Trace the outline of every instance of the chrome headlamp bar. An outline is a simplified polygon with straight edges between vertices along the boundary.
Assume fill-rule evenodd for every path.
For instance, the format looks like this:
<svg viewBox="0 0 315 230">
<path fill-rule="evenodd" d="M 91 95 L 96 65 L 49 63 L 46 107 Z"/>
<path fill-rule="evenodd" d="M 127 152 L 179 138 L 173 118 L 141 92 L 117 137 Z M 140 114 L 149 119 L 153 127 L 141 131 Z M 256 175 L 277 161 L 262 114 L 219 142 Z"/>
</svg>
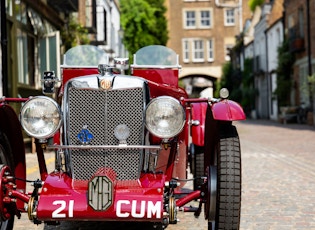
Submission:
<svg viewBox="0 0 315 230">
<path fill-rule="evenodd" d="M 162 146 L 156 145 L 149 146 L 139 145 L 101 145 L 50 145 L 45 148 L 50 149 L 84 149 L 82 150 L 91 149 L 143 149 L 156 150 L 160 150 Z"/>
</svg>

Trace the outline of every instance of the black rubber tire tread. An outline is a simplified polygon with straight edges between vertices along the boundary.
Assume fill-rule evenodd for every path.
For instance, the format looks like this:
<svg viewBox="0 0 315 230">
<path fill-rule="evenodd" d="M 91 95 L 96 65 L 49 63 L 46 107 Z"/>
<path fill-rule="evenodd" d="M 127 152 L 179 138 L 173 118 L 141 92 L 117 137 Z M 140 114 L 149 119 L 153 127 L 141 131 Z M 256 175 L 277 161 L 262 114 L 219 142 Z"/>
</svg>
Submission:
<svg viewBox="0 0 315 230">
<path fill-rule="evenodd" d="M 1 154 L 7 159 L 3 163 L 0 157 L 0 163 L 1 169 L 4 165 L 8 165 L 12 170 L 13 165 L 13 161 L 11 148 L 8 140 L 5 134 L 0 130 L 0 154 Z M 3 223 L 0 219 L 0 230 L 12 230 L 14 225 L 14 217 L 8 220 L 4 222 Z"/>
<path fill-rule="evenodd" d="M 229 138 L 220 140 L 220 147 L 221 151 L 218 157 L 218 192 L 217 197 L 218 201 L 217 212 L 217 218 L 216 222 L 218 226 L 217 230 L 218 229 L 239 229 L 240 216 L 241 200 L 241 168 L 240 147 L 238 138 Z"/>
<path fill-rule="evenodd" d="M 240 143 L 237 131 L 233 125 L 226 123 L 221 123 L 218 127 L 220 131 L 220 135 L 214 148 L 214 153 L 212 156 L 211 165 L 216 167 L 217 180 L 216 197 L 216 202 L 215 221 L 208 220 L 208 230 L 238 230 L 240 225 L 241 197 L 241 154 Z M 206 218 L 209 215 L 207 207 L 209 204 L 210 200 L 207 200 L 206 207 Z"/>
<path fill-rule="evenodd" d="M 241 200 L 241 156 L 240 143 L 235 126 L 230 126 L 225 128 L 225 135 L 221 136 L 217 148 L 217 179 L 218 177 L 217 186 L 217 195 L 216 218 L 216 223 L 215 230 L 235 230 L 239 229 L 240 222 Z"/>
<path fill-rule="evenodd" d="M 195 172 L 193 173 L 195 178 L 197 178 L 194 181 L 194 190 L 200 189 L 201 184 L 202 186 L 203 181 L 204 180 L 200 178 L 205 176 L 204 163 L 204 152 L 197 152 L 196 150 L 195 155 Z"/>
</svg>

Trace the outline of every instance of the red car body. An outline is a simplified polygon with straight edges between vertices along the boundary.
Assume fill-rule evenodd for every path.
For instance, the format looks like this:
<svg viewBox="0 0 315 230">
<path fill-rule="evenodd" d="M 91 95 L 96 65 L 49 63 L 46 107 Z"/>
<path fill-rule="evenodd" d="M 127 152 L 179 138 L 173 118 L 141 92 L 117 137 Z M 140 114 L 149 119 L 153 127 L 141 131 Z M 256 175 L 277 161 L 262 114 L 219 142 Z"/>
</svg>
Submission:
<svg viewBox="0 0 315 230">
<path fill-rule="evenodd" d="M 127 178 L 121 179 L 119 174 L 124 172 L 119 162 L 115 162 L 120 173 L 109 163 L 96 167 L 89 178 L 79 178 L 76 169 L 72 169 L 75 165 L 74 155 L 84 155 L 93 144 L 84 144 L 74 147 L 73 140 L 65 141 L 71 129 L 61 128 L 54 134 L 52 146 L 40 139 L 36 141 L 37 153 L 41 178 L 34 182 L 34 192 L 26 191 L 26 174 L 25 153 L 22 134 L 19 119 L 9 104 L 13 102 L 28 102 L 31 98 L 0 98 L 0 133 L 3 137 L 0 146 L 4 149 L 3 154 L 7 159 L 1 163 L 1 173 L 0 185 L 2 189 L 0 195 L 0 213 L 3 221 L 10 228 L 10 222 L 13 218 L 27 212 L 30 220 L 36 223 L 80 220 L 89 221 L 130 221 L 151 222 L 164 229 L 169 224 L 175 224 L 177 220 L 176 215 L 178 210 L 199 213 L 202 205 L 198 207 L 185 207 L 191 200 L 199 200 L 201 204 L 205 204 L 205 218 L 209 223 L 209 230 L 213 225 L 218 226 L 218 211 L 213 210 L 213 192 L 220 193 L 219 187 L 210 183 L 218 180 L 217 173 L 210 174 L 218 164 L 212 155 L 216 154 L 216 147 L 219 140 L 221 127 L 231 126 L 233 121 L 246 119 L 240 104 L 224 98 L 219 99 L 207 98 L 190 99 L 184 89 L 178 87 L 178 83 L 180 67 L 177 60 L 176 65 L 146 64 L 137 64 L 143 50 L 139 50 L 137 54 L 137 59 L 131 67 L 132 75 L 127 78 L 109 68 L 110 79 L 136 79 L 134 85 L 142 84 L 149 91 L 148 100 L 145 106 L 155 98 L 171 97 L 178 101 L 185 114 L 185 118 L 182 129 L 173 137 L 164 138 L 150 133 L 144 128 L 147 135 L 145 142 L 150 145 L 129 145 L 121 144 L 114 146 L 110 145 L 94 146 L 96 155 L 99 147 L 123 154 L 123 150 L 138 151 L 149 156 L 146 163 L 146 158 L 141 161 L 140 172 L 136 178 Z M 99 89 L 93 89 L 96 93 L 108 90 L 101 87 L 101 78 L 107 79 L 107 73 L 101 76 L 97 66 L 75 66 L 65 64 L 62 68 L 62 80 L 55 97 L 56 101 L 63 107 L 63 122 L 67 123 L 71 116 L 80 110 L 67 105 L 67 97 L 71 98 L 70 85 L 83 84 L 75 90 L 79 91 L 83 88 L 88 94 L 91 90 L 85 88 L 85 80 L 76 81 L 81 77 L 98 79 Z M 66 166 L 62 165 L 53 172 L 48 172 L 44 157 L 44 152 L 47 148 L 56 151 L 56 159 L 60 156 L 65 157 Z M 187 180 L 187 168 L 193 165 L 192 169 L 201 168 L 201 175 L 197 175 L 202 182 L 189 193 L 183 192 L 182 188 Z M 198 146 L 204 148 L 201 155 L 194 156 L 189 146 Z M 84 164 L 88 169 L 93 163 L 93 154 L 87 157 Z M 116 91 L 123 91 L 128 85 L 124 80 L 120 80 L 119 85 L 123 88 Z M 202 156 L 202 165 L 191 159 Z M 159 46 L 151 46 L 172 53 L 168 48 Z M 123 158 L 119 158 L 126 165 L 129 161 Z M 214 199 L 217 206 L 221 205 L 219 199 Z M 124 105 L 128 105 L 128 112 L 132 106 L 127 101 Z M 112 80 L 111 84 L 114 92 L 115 85 Z M 53 78 L 48 83 L 55 83 Z M 74 149 L 67 153 L 69 147 Z M 96 131 L 91 133 L 96 136 Z"/>
</svg>

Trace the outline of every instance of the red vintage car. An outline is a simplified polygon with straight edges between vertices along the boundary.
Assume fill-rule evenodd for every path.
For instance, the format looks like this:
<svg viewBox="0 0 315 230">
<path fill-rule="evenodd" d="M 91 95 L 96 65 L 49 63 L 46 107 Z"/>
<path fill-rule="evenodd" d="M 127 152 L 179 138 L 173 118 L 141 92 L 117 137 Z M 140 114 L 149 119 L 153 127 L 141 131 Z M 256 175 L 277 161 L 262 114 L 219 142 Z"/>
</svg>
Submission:
<svg viewBox="0 0 315 230">
<path fill-rule="evenodd" d="M 231 122 L 246 119 L 240 104 L 228 99 L 228 91 L 222 88 L 220 98 L 189 98 L 185 90 L 178 86 L 180 66 L 177 53 L 167 47 L 154 45 L 142 48 L 134 56 L 134 62 L 130 67 L 131 75 L 125 75 L 124 71 L 129 62 L 125 59 L 116 59 L 115 65 L 110 66 L 106 55 L 101 49 L 88 45 L 71 48 L 65 55 L 61 70 L 61 81 L 50 71 L 45 72 L 43 78 L 43 93 L 48 95 L 25 98 L 0 98 L 0 205 L 1 229 L 12 229 L 15 216 L 20 217 L 24 212 L 34 224 L 46 223 L 55 224 L 64 221 L 119 221 L 148 223 L 156 229 L 164 229 L 170 224 L 177 224 L 177 212 L 191 212 L 198 217 L 203 209 L 210 229 L 238 229 L 240 221 L 241 193 L 241 153 L 238 132 Z M 25 152 L 21 125 L 28 136 L 35 138 L 40 175 L 37 181 L 27 181 L 26 174 Z M 56 152 L 55 171 L 47 172 L 44 154 L 47 150 Z M 18 117 L 10 105 L 10 102 L 24 102 Z M 188 192 L 182 188 L 189 179 L 194 181 L 194 189 Z M 26 183 L 32 183 L 34 191 L 26 191 Z M 192 201 L 199 201 L 199 205 L 193 207 L 186 205 Z M 193 176 L 188 179 L 189 168 Z"/>
</svg>

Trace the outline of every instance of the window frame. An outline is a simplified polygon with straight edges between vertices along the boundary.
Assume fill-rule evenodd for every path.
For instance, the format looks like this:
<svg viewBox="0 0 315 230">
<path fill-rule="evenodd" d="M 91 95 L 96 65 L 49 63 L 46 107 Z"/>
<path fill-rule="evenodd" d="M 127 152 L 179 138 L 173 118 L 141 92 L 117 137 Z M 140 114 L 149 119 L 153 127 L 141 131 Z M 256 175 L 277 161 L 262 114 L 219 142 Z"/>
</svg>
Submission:
<svg viewBox="0 0 315 230">
<path fill-rule="evenodd" d="M 183 39 L 182 42 L 183 47 L 182 51 L 183 55 L 183 62 L 185 63 L 189 63 L 190 61 L 190 40 L 188 39 Z"/>
<path fill-rule="evenodd" d="M 214 38 L 210 38 L 206 39 L 194 37 L 195 38 L 183 38 L 182 41 L 182 61 L 187 64 L 190 63 L 204 63 L 206 62 L 211 63 L 215 61 L 215 42 Z M 197 50 L 196 51 L 195 42 L 197 41 L 202 41 L 202 47 Z M 196 52 L 202 52 L 202 54 L 203 58 L 197 57 L 196 56 Z M 210 47 L 210 40 L 212 44 L 211 45 Z"/>
<path fill-rule="evenodd" d="M 197 28 L 211 28 L 212 26 L 212 11 L 210 10 L 200 10 L 199 13 L 200 20 L 199 21 L 199 27 Z M 203 25 L 202 21 L 204 20 L 208 20 L 207 19 L 203 19 L 202 14 L 203 12 L 207 12 L 209 13 L 208 22 L 209 20 L 209 25 Z"/>
<path fill-rule="evenodd" d="M 191 10 L 185 10 L 184 13 L 184 28 L 187 29 L 193 29 L 197 28 L 196 12 L 197 11 Z M 192 18 L 188 18 L 188 13 L 193 13 L 194 15 L 193 20 Z M 189 22 L 193 22 L 194 25 L 189 25 L 188 26 Z"/>
<path fill-rule="evenodd" d="M 85 16 L 86 20 L 85 21 L 85 26 L 88 30 L 89 33 L 95 33 L 97 30 L 97 21 L 96 23 L 97 17 L 97 11 L 96 6 L 97 8 L 96 1 L 97 0 L 89 0 L 85 1 Z M 90 15 L 88 18 L 88 15 L 90 11 Z M 89 25 L 88 22 L 87 18 L 88 19 L 89 17 Z"/>
<path fill-rule="evenodd" d="M 213 9 L 211 8 L 193 8 L 195 9 L 190 8 L 186 8 L 182 10 L 183 14 L 183 28 L 186 29 L 208 29 L 213 27 Z M 188 17 L 188 13 L 193 13 L 194 15 L 194 19 L 191 19 Z M 202 14 L 203 12 L 207 12 L 209 13 L 209 17 L 203 17 Z M 204 20 L 208 20 L 209 24 L 210 25 L 203 25 L 202 21 Z M 187 25 L 193 20 L 194 20 L 194 25 Z"/>
<path fill-rule="evenodd" d="M 40 39 L 39 44 L 38 56 L 40 60 L 40 61 L 44 61 L 39 63 L 39 70 L 41 78 L 43 77 L 42 75 L 44 71 L 48 70 L 52 70 L 54 71 L 56 76 L 60 76 L 60 66 L 61 62 L 60 57 L 60 33 L 59 31 L 55 31 L 48 34 L 47 34 Z"/>
<path fill-rule="evenodd" d="M 204 44 L 204 40 L 202 39 L 197 38 L 192 40 L 192 62 L 197 63 L 204 62 L 205 60 Z M 198 44 L 202 46 L 200 48 L 199 46 L 196 50 L 196 42 L 202 42 L 200 43 Z M 199 54 L 202 54 L 199 56 L 203 56 L 201 57 L 196 57 L 200 55 Z M 196 55 L 197 53 L 198 55 Z"/>
<path fill-rule="evenodd" d="M 26 84 L 26 85 L 30 84 L 29 67 L 28 41 L 29 37 L 27 34 L 27 32 L 22 30 L 21 28 L 17 28 L 16 32 L 17 52 L 20 55 L 17 55 L 18 75 L 18 83 L 21 84 Z"/>
<path fill-rule="evenodd" d="M 227 9 L 225 9 L 224 12 L 224 25 L 227 26 L 235 26 L 236 17 L 235 13 L 235 9 L 231 8 Z M 230 15 L 227 13 L 232 12 L 233 12 L 233 15 Z M 233 22 L 230 22 L 230 20 L 233 20 Z"/>
<path fill-rule="evenodd" d="M 214 44 L 214 40 L 215 39 L 211 38 L 207 40 L 207 58 L 208 62 L 214 62 L 214 49 L 215 51 L 214 46 L 215 48 Z M 211 42 L 211 46 L 210 44 Z"/>
</svg>

